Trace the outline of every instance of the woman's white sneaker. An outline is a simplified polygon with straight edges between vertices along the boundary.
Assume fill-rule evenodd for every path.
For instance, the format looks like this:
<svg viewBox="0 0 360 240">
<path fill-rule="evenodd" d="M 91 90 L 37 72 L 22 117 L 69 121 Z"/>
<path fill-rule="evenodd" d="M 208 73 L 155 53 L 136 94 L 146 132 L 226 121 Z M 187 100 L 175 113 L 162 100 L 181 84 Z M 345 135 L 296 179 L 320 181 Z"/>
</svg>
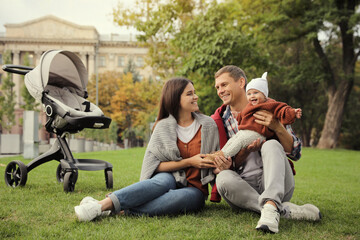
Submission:
<svg viewBox="0 0 360 240">
<path fill-rule="evenodd" d="M 80 203 L 80 206 L 90 202 L 94 202 L 96 203 L 100 202 L 92 197 L 88 196 L 84 198 L 83 198 Z M 102 217 L 108 216 L 112 213 L 111 212 L 110 210 L 106 210 L 108 211 L 103 211 L 101 214 Z"/>
<path fill-rule="evenodd" d="M 97 202 L 95 203 L 100 202 L 92 197 L 88 196 L 84 198 L 83 198 L 80 203 L 80 205 L 83 205 L 89 202 Z"/>
<path fill-rule="evenodd" d="M 74 208 L 76 216 L 78 217 L 79 221 L 90 221 L 96 218 L 97 217 L 101 216 L 101 206 L 99 203 L 95 202 L 87 202 Z"/>
</svg>

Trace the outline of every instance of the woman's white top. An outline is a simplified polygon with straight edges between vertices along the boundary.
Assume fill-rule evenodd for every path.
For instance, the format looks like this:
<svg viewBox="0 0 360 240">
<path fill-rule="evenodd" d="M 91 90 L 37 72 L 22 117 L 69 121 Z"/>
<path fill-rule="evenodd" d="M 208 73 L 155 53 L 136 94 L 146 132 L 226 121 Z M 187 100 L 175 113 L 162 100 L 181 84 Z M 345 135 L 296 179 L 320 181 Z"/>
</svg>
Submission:
<svg viewBox="0 0 360 240">
<path fill-rule="evenodd" d="M 195 118 L 193 122 L 190 126 L 184 127 L 177 125 L 176 130 L 178 138 L 184 143 L 187 143 L 191 141 L 199 129 L 201 125 L 200 124 Z"/>
</svg>

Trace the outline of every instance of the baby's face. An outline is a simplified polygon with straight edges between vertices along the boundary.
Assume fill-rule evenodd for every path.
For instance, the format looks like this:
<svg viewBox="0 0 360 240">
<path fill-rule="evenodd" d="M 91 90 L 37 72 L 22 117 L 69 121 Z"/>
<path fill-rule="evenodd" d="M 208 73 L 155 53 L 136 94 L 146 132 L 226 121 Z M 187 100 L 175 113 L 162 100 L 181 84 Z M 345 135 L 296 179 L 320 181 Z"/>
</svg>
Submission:
<svg viewBox="0 0 360 240">
<path fill-rule="evenodd" d="M 246 94 L 248 102 L 252 104 L 252 105 L 256 105 L 258 104 L 266 101 L 266 97 L 265 96 L 261 91 L 254 89 L 249 89 Z"/>
</svg>

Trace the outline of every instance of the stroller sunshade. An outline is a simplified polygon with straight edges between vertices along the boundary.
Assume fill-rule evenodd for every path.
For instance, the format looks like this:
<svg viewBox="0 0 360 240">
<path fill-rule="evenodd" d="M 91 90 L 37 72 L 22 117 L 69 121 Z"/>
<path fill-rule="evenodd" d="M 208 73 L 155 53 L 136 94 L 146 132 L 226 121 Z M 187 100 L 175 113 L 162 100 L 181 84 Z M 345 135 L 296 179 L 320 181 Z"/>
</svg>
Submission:
<svg viewBox="0 0 360 240">
<path fill-rule="evenodd" d="M 41 101 L 42 93 L 48 89 L 48 86 L 56 86 L 60 87 L 64 86 L 73 88 L 75 93 L 81 97 L 86 97 L 86 90 L 88 75 L 85 67 L 79 58 L 72 52 L 60 50 L 50 50 L 43 54 L 40 60 L 40 64 L 31 71 L 25 75 L 25 84 L 30 94 L 39 101 Z"/>
</svg>

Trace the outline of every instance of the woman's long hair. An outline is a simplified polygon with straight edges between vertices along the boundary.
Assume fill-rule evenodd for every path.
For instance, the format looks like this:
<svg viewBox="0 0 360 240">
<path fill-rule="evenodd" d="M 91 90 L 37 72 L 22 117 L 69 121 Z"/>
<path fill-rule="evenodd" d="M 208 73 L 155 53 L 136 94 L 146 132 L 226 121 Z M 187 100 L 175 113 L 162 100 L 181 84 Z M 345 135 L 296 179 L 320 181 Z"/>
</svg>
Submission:
<svg viewBox="0 0 360 240">
<path fill-rule="evenodd" d="M 178 119 L 178 115 L 180 107 L 180 103 L 181 95 L 186 87 L 189 83 L 193 84 L 193 82 L 186 78 L 182 77 L 176 77 L 178 78 L 173 78 L 167 81 L 163 87 L 160 102 L 159 112 L 157 118 L 156 122 L 153 129 L 155 128 L 157 122 L 163 119 L 168 117 L 170 113 L 177 121 Z"/>
</svg>

